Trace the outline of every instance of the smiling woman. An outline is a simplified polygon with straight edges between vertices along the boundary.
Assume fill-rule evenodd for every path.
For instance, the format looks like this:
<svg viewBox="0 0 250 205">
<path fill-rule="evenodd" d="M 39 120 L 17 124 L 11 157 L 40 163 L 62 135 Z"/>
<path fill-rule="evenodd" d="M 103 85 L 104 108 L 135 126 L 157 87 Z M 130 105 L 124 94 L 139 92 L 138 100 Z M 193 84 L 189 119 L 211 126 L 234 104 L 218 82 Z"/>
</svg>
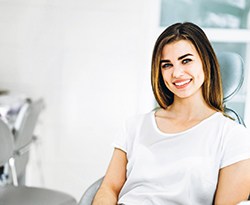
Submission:
<svg viewBox="0 0 250 205">
<path fill-rule="evenodd" d="M 223 96 L 220 70 L 217 58 L 213 49 L 203 30 L 193 23 L 175 23 L 164 30 L 157 40 L 153 51 L 151 77 L 154 94 L 160 108 L 145 114 L 136 116 L 127 120 L 113 144 L 115 149 L 110 164 L 100 188 L 95 197 L 93 205 L 117 204 L 132 205 L 151 205 L 155 204 L 180 205 L 234 205 L 248 198 L 250 191 L 250 142 L 249 131 L 243 126 L 225 116 L 222 100 Z"/>
</svg>

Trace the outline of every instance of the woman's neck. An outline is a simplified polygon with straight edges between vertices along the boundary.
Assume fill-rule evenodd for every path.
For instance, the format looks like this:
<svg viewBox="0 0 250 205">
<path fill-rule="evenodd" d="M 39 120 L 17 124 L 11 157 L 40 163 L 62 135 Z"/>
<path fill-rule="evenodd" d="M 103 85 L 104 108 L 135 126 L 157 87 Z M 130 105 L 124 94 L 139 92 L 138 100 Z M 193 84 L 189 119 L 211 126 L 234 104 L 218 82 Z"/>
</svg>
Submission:
<svg viewBox="0 0 250 205">
<path fill-rule="evenodd" d="M 216 111 L 209 107 L 203 98 L 196 98 L 198 99 L 192 98 L 184 98 L 186 99 L 175 98 L 173 104 L 169 106 L 166 110 L 173 117 L 185 120 L 202 120 L 210 116 L 216 112 Z"/>
</svg>

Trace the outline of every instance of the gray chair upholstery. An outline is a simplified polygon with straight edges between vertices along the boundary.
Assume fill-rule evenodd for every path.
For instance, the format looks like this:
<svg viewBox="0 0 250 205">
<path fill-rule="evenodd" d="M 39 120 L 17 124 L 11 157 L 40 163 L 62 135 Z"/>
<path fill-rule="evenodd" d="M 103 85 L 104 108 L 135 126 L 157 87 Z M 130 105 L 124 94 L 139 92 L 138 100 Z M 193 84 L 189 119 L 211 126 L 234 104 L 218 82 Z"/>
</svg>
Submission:
<svg viewBox="0 0 250 205">
<path fill-rule="evenodd" d="M 0 204 L 3 205 L 77 205 L 76 200 L 71 196 L 67 194 L 58 191 L 41 188 L 30 187 L 22 186 L 16 186 L 9 184 L 0 186 Z M 12 173 L 13 181 L 14 182 L 18 180 L 14 178 L 16 176 L 14 162 L 15 162 L 14 155 L 14 144 L 13 135 L 7 124 L 0 119 L 0 166 L 4 166 L 9 165 Z"/>
<path fill-rule="evenodd" d="M 223 99 L 224 103 L 228 102 L 234 95 L 238 92 L 242 85 L 244 80 L 244 75 L 243 60 L 239 54 L 232 52 L 221 52 L 217 54 L 217 55 L 220 66 L 222 78 L 224 96 Z"/>
<path fill-rule="evenodd" d="M 243 119 L 233 110 L 227 107 L 227 103 L 240 89 L 243 83 L 244 77 L 243 61 L 240 55 L 236 53 L 230 52 L 222 52 L 217 54 L 218 59 L 220 66 L 222 78 L 223 90 L 224 95 L 223 100 L 226 114 L 233 118 L 234 119 L 239 123 L 245 125 Z M 90 186 L 86 191 L 80 201 L 78 205 L 91 205 L 91 204 L 96 193 L 101 184 L 103 177 L 102 177 Z"/>
<path fill-rule="evenodd" d="M 103 177 L 101 178 L 96 181 L 86 190 L 84 194 L 80 200 L 81 201 L 77 204 L 79 205 L 91 205 L 94 197 L 101 184 L 103 180 Z"/>
<path fill-rule="evenodd" d="M 239 54 L 231 52 L 221 52 L 217 54 L 217 56 L 219 61 L 221 72 L 223 88 L 224 97 L 223 98 L 225 113 L 234 119 L 239 123 L 245 125 L 244 121 L 238 113 L 231 109 L 227 106 L 227 102 L 228 102 L 237 94 L 241 87 L 243 83 L 244 79 L 244 71 L 243 60 Z"/>
<path fill-rule="evenodd" d="M 30 187 L 22 186 L 14 187 L 16 186 L 7 186 L 3 188 L 0 188 L 0 204 L 7 205 L 75 205 L 77 204 L 75 200 L 70 196 L 64 193 L 57 191 L 41 188 Z"/>
</svg>

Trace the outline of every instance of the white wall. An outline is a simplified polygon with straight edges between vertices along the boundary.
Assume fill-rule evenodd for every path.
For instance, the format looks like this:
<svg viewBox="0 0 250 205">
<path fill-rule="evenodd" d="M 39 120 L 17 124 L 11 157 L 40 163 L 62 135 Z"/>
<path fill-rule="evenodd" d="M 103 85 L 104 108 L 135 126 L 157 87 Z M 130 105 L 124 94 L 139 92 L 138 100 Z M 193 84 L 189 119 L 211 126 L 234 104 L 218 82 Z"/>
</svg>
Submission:
<svg viewBox="0 0 250 205">
<path fill-rule="evenodd" d="M 154 105 L 150 84 L 150 63 L 151 53 L 157 30 L 159 13 L 158 1 L 150 0 L 130 0 L 124 1 L 116 0 L 0 0 L 0 88 L 6 88 L 16 92 L 24 93 L 33 98 L 43 97 L 46 103 L 46 108 L 41 116 L 38 130 L 39 140 L 33 148 L 31 155 L 31 163 L 28 170 L 28 184 L 56 189 L 72 194 L 78 199 L 90 184 L 105 173 L 112 151 L 111 143 L 123 120 L 133 114 L 150 111 Z"/>
</svg>

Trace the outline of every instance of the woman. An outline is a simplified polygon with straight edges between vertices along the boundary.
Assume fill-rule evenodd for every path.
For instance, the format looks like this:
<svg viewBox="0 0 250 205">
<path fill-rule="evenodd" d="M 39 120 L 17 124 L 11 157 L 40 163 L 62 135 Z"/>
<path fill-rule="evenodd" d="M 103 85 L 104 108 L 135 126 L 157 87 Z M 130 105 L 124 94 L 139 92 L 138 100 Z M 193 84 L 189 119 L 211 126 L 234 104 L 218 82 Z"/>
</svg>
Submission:
<svg viewBox="0 0 250 205">
<path fill-rule="evenodd" d="M 221 78 L 217 58 L 209 41 L 204 33 L 197 25 L 188 22 L 174 24 L 166 29 L 159 37 L 156 42 L 153 53 L 151 78 L 153 91 L 156 99 L 161 108 L 155 111 L 142 115 L 127 120 L 120 134 L 115 141 L 114 145 L 115 149 L 108 169 L 102 184 L 94 199 L 93 205 L 113 205 L 117 204 L 134 205 L 213 205 L 234 205 L 248 198 L 250 190 L 250 136 L 248 136 L 247 129 L 225 116 L 222 101 L 223 96 Z"/>
</svg>

